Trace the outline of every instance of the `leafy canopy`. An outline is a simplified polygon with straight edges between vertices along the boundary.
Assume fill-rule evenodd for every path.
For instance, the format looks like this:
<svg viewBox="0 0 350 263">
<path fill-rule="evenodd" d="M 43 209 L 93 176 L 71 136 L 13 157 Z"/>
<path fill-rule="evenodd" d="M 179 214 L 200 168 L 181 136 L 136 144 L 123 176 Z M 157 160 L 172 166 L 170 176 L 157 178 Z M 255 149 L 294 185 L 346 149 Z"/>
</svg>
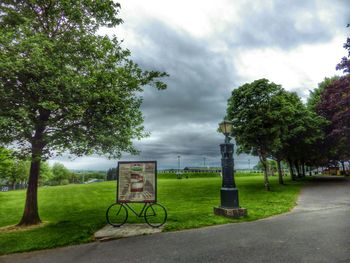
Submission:
<svg viewBox="0 0 350 263">
<path fill-rule="evenodd" d="M 335 81 L 330 85 L 327 88 L 322 95 L 321 100 L 317 108 L 318 114 L 322 116 L 328 120 L 329 124 L 327 128 L 327 141 L 331 150 L 331 158 L 340 159 L 346 159 L 350 158 L 350 151 L 347 146 L 350 142 L 350 75 L 346 75 Z"/>
<path fill-rule="evenodd" d="M 317 113 L 325 118 L 329 121 L 329 125 L 326 128 L 326 133 L 327 135 L 326 140 L 328 151 L 328 157 L 332 160 L 345 160 L 350 158 L 350 151 L 348 146 L 350 142 L 350 59 L 350 39 L 349 37 L 343 47 L 348 50 L 348 57 L 344 57 L 337 66 L 337 70 L 343 70 L 344 75 L 335 79 L 326 87 L 320 98 L 320 101 L 316 108 Z"/>
<path fill-rule="evenodd" d="M 251 83 L 247 83 L 232 91 L 232 95 L 228 101 L 227 116 L 233 123 L 233 134 L 238 145 L 238 151 L 266 156 L 270 151 L 278 146 L 280 142 L 279 140 L 280 128 L 278 124 L 280 123 L 279 113 L 281 105 L 280 106 L 280 101 L 277 97 L 282 91 L 281 86 L 269 81 L 266 79 L 260 79 Z"/>
<path fill-rule="evenodd" d="M 32 153 L 34 147 L 45 158 L 54 152 L 59 153 L 69 150 L 72 154 L 81 155 L 95 153 L 119 157 L 122 151 L 136 153 L 131 139 L 140 139 L 148 134 L 144 132 L 142 115 L 139 109 L 142 99 L 139 95 L 145 85 L 152 85 L 159 89 L 163 89 L 167 86 L 158 79 L 165 76 L 165 72 L 143 71 L 139 66 L 129 59 L 130 52 L 122 47 L 116 37 L 99 36 L 95 33 L 101 26 L 114 27 L 123 21 L 117 17 L 120 5 L 110 0 L 52 1 L 32 0 L 28 1 L 4 0 L 0 4 L 0 141 L 5 144 L 16 143 L 24 154 Z"/>
<path fill-rule="evenodd" d="M 0 147 L 0 185 L 4 185 L 13 186 L 15 183 L 22 182 L 26 181 L 29 171 L 29 162 L 27 161 L 18 159 L 12 150 L 7 149 L 3 147 Z"/>
<path fill-rule="evenodd" d="M 310 89 L 309 94 L 310 92 L 307 102 L 307 106 L 311 111 L 316 112 L 317 107 L 321 99 L 322 94 L 328 86 L 334 82 L 335 81 L 339 79 L 339 76 L 334 76 L 330 78 L 325 77 L 323 81 L 318 84 L 318 87 L 311 91 Z"/>
</svg>

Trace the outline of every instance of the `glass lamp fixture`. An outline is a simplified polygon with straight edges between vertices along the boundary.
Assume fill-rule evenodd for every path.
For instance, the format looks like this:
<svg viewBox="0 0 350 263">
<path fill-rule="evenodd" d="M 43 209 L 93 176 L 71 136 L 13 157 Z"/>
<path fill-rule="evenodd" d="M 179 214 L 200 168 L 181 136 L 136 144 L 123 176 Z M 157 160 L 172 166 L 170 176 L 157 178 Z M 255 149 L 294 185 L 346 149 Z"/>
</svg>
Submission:
<svg viewBox="0 0 350 263">
<path fill-rule="evenodd" d="M 229 136 L 232 132 L 233 128 L 233 126 L 232 122 L 225 120 L 219 124 L 219 129 L 225 136 Z"/>
</svg>

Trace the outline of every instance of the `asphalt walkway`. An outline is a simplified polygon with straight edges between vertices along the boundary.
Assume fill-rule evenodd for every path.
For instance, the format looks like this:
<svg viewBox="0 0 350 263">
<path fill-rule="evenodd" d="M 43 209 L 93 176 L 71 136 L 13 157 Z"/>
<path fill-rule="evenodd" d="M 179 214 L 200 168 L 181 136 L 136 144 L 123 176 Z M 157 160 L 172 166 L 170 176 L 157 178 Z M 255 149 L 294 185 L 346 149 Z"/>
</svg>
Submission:
<svg viewBox="0 0 350 263">
<path fill-rule="evenodd" d="M 49 250 L 11 255 L 0 257 L 0 263 L 31 262 L 35 263 L 48 262 L 52 263 L 57 262 L 101 262 L 105 263 L 114 262 L 248 262 L 280 262 L 335 263 L 339 262 L 350 263 L 350 181 L 334 177 L 320 179 L 304 187 L 298 200 L 298 204 L 292 212 L 285 214 L 253 222 L 223 225 L 198 229 L 134 237 L 105 242 L 98 242 Z"/>
</svg>

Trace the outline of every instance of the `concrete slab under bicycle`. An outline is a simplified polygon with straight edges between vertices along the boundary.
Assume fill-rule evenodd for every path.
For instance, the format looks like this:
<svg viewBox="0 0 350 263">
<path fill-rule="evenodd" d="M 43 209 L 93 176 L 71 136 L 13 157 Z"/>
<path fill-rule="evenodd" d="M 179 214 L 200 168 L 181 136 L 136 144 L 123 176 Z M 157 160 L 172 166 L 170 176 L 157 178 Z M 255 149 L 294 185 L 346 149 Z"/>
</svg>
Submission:
<svg viewBox="0 0 350 263">
<path fill-rule="evenodd" d="M 155 228 L 151 227 L 147 224 L 124 224 L 123 226 L 119 227 L 114 227 L 110 225 L 107 225 L 98 231 L 94 234 L 95 239 L 99 241 L 107 241 L 109 240 L 122 238 L 136 236 L 153 234 L 162 232 L 163 227 Z"/>
</svg>

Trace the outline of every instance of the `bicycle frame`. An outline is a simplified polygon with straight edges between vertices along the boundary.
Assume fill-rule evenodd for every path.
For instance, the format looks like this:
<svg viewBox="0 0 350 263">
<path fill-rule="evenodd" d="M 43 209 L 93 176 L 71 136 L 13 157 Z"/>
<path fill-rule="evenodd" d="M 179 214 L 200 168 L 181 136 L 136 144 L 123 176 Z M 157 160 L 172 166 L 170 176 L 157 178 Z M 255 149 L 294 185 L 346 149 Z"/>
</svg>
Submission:
<svg viewBox="0 0 350 263">
<path fill-rule="evenodd" d="M 123 203 L 124 207 L 125 206 L 132 211 L 135 215 L 135 216 L 140 217 L 142 217 L 145 210 L 147 206 L 148 205 L 150 204 L 148 203 L 144 203 L 144 205 L 142 209 L 139 214 L 138 214 L 136 210 L 133 209 L 135 208 L 133 208 L 127 203 Z"/>
<path fill-rule="evenodd" d="M 159 227 L 163 225 L 166 221 L 167 217 L 167 212 L 165 208 L 161 204 L 153 203 L 144 203 L 144 204 L 140 212 L 139 212 L 127 203 L 114 203 L 107 208 L 106 215 L 106 219 L 108 223 L 114 227 L 119 227 L 123 225 L 127 221 L 128 217 L 128 209 L 138 218 L 143 217 L 148 225 L 152 227 Z"/>
</svg>

